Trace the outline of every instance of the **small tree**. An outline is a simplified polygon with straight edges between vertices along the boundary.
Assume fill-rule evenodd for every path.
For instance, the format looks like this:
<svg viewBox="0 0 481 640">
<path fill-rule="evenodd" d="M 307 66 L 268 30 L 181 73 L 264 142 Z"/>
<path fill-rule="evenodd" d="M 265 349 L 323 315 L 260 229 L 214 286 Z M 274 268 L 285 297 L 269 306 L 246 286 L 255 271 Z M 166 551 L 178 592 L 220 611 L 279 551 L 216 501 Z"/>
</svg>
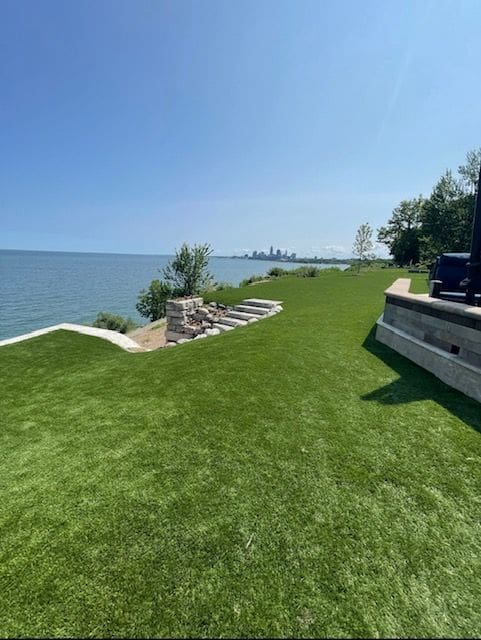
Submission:
<svg viewBox="0 0 481 640">
<path fill-rule="evenodd" d="M 167 299 L 168 299 L 174 295 L 174 291 L 170 285 L 157 279 L 152 281 L 148 289 L 140 292 L 136 306 L 138 313 L 144 317 L 149 318 L 152 322 L 165 316 L 166 304 Z"/>
<path fill-rule="evenodd" d="M 190 247 L 184 243 L 173 259 L 164 269 L 164 277 L 174 290 L 181 296 L 189 296 L 196 295 L 212 286 L 212 276 L 208 271 L 209 257 L 212 253 L 211 247 L 207 244 Z"/>
<path fill-rule="evenodd" d="M 459 166 L 458 171 L 464 184 L 468 190 L 468 192 L 474 195 L 476 191 L 479 176 L 481 161 L 481 147 L 467 152 L 466 157 L 466 164 Z"/>
<path fill-rule="evenodd" d="M 362 263 L 371 257 L 370 255 L 374 247 L 372 240 L 373 231 L 368 222 L 360 225 L 356 233 L 352 251 L 359 258 L 357 271 L 359 274 Z"/>
</svg>

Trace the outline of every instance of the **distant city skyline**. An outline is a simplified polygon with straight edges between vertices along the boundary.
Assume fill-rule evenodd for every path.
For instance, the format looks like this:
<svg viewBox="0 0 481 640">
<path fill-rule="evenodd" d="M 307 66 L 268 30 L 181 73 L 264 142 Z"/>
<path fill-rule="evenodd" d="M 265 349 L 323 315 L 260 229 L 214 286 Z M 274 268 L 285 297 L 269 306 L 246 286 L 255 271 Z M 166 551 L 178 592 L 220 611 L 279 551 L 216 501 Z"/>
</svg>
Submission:
<svg viewBox="0 0 481 640">
<path fill-rule="evenodd" d="M 256 249 L 247 248 L 234 250 L 231 255 L 242 257 L 241 256 L 249 255 L 249 257 L 254 257 L 255 252 L 259 255 L 263 253 L 265 256 L 276 257 L 277 250 L 281 253 L 277 257 L 289 257 L 293 256 L 297 257 L 340 258 L 344 258 L 349 259 L 355 257 L 350 248 L 335 246 L 313 246 L 307 249 L 299 251 L 293 246 L 278 246 L 273 244 Z M 374 252 L 378 257 L 388 257 L 388 252 L 385 246 L 376 242 Z"/>
<path fill-rule="evenodd" d="M 284 260 L 288 259 L 295 260 L 297 255 L 295 252 L 289 253 L 287 249 L 282 249 L 278 248 L 274 249 L 274 245 L 271 245 L 269 251 L 259 250 L 253 250 L 249 257 L 253 259 L 264 259 L 268 258 L 272 260 L 273 259 Z M 243 255 L 249 255 L 248 253 Z"/>
</svg>

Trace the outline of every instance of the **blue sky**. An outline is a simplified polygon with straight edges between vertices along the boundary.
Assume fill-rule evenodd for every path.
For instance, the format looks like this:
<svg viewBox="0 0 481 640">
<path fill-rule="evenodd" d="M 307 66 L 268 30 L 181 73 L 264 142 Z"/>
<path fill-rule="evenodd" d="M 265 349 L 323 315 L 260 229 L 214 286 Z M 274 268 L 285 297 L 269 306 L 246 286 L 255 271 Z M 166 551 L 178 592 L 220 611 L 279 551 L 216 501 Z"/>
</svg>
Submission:
<svg viewBox="0 0 481 640">
<path fill-rule="evenodd" d="M 157 253 L 170 253 L 183 242 L 210 242 L 218 255 L 269 248 L 271 244 L 303 254 L 330 255 L 349 251 L 358 224 L 368 221 L 376 228 L 385 222 L 400 199 L 428 192 L 445 167 L 456 169 L 469 149 L 479 147 L 481 126 L 481 83 L 478 76 L 481 57 L 481 4 L 478 0 L 372 1 L 234 0 L 185 2 L 80 0 L 76 2 L 2 0 L 0 7 L 0 248 Z"/>
</svg>

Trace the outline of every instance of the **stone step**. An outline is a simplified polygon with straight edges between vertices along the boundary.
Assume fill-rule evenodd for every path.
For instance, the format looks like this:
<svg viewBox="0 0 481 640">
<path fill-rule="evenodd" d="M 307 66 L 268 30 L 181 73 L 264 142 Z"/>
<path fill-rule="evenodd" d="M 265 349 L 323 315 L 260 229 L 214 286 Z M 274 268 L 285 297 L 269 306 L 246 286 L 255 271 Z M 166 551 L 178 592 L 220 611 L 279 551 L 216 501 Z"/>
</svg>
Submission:
<svg viewBox="0 0 481 640">
<path fill-rule="evenodd" d="M 249 321 L 251 319 L 258 319 L 260 315 L 236 310 L 232 310 L 227 313 L 226 317 L 233 318 L 241 320 Z"/>
<path fill-rule="evenodd" d="M 241 304 L 235 306 L 233 310 L 245 313 L 254 314 L 258 316 L 263 316 L 269 313 L 269 309 L 261 307 L 251 306 Z"/>
<path fill-rule="evenodd" d="M 229 317 L 227 315 L 220 318 L 219 317 L 218 323 L 221 324 L 228 325 L 234 328 L 235 327 L 243 326 L 247 324 L 247 321 Z"/>
<path fill-rule="evenodd" d="M 232 330 L 236 327 L 225 324 L 215 323 L 213 324 L 213 328 L 217 329 L 221 332 L 230 331 L 228 330 Z"/>
<path fill-rule="evenodd" d="M 248 299 L 242 300 L 242 304 L 250 306 L 260 307 L 268 309 L 273 309 L 273 308 L 281 305 L 283 301 L 278 301 L 263 299 L 252 298 Z"/>
</svg>

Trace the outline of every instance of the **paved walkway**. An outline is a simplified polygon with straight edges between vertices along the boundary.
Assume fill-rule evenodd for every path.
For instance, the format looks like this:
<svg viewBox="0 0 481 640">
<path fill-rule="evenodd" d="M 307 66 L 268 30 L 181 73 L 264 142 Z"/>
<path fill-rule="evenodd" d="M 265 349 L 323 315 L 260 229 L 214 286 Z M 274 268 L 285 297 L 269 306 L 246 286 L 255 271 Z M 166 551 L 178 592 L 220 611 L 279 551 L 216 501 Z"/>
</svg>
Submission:
<svg viewBox="0 0 481 640">
<path fill-rule="evenodd" d="M 130 352 L 148 351 L 133 340 L 125 335 L 115 331 L 70 323 L 61 323 L 18 336 L 0 341 L 0 347 L 30 339 L 58 330 L 67 330 L 104 339 Z"/>
</svg>

